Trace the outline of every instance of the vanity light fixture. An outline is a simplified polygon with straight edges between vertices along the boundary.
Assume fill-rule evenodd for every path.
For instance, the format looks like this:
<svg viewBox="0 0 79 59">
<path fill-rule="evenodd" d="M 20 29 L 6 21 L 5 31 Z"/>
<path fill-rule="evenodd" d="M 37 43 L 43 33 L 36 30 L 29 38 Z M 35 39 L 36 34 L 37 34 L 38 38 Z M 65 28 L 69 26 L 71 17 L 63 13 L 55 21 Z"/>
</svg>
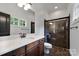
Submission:
<svg viewBox="0 0 79 59">
<path fill-rule="evenodd" d="M 17 6 L 25 8 L 23 9 L 26 10 L 31 9 L 31 5 L 33 4 L 30 3 L 18 3 Z"/>
</svg>

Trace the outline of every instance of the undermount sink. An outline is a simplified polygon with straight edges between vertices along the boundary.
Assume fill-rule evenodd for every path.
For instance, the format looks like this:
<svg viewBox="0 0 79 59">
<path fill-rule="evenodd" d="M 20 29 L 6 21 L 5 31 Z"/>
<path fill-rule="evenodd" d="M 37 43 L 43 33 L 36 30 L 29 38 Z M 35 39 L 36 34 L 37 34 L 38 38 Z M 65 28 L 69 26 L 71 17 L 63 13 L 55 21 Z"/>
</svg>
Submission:
<svg viewBox="0 0 79 59">
<path fill-rule="evenodd" d="M 30 39 L 34 39 L 34 37 L 27 37 Z"/>
</svg>

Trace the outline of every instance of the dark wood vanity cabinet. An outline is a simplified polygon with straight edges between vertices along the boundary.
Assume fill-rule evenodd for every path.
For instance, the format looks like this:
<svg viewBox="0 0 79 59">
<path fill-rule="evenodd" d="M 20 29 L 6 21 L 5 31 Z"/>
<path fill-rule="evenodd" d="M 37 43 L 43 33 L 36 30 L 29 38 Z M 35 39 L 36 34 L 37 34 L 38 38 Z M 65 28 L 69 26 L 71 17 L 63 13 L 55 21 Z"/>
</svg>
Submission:
<svg viewBox="0 0 79 59">
<path fill-rule="evenodd" d="M 17 49 L 13 51 L 7 53 L 1 56 L 43 56 L 44 54 L 44 39 L 39 39 L 41 40 L 38 40 L 34 42 L 27 44 L 27 45 Z"/>
</svg>

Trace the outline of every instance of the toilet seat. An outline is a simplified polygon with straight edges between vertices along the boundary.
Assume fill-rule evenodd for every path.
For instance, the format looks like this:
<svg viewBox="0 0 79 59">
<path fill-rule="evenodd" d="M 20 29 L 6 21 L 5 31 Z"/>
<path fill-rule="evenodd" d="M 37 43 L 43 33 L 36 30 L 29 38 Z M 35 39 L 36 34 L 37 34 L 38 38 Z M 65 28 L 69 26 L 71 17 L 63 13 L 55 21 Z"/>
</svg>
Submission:
<svg viewBox="0 0 79 59">
<path fill-rule="evenodd" d="M 44 45 L 46 48 L 52 48 L 52 44 L 45 42 Z"/>
</svg>

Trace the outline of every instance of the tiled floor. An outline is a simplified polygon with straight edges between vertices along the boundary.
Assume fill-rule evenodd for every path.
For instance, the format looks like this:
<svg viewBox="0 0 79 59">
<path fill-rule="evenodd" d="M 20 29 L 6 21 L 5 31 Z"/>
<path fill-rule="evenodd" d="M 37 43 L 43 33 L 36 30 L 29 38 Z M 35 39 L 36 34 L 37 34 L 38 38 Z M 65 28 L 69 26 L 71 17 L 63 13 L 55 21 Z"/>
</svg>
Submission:
<svg viewBox="0 0 79 59">
<path fill-rule="evenodd" d="M 68 49 L 59 47 L 53 46 L 52 50 L 51 48 L 50 50 L 50 54 L 46 55 L 45 53 L 46 56 L 70 56 L 69 50 Z"/>
</svg>

